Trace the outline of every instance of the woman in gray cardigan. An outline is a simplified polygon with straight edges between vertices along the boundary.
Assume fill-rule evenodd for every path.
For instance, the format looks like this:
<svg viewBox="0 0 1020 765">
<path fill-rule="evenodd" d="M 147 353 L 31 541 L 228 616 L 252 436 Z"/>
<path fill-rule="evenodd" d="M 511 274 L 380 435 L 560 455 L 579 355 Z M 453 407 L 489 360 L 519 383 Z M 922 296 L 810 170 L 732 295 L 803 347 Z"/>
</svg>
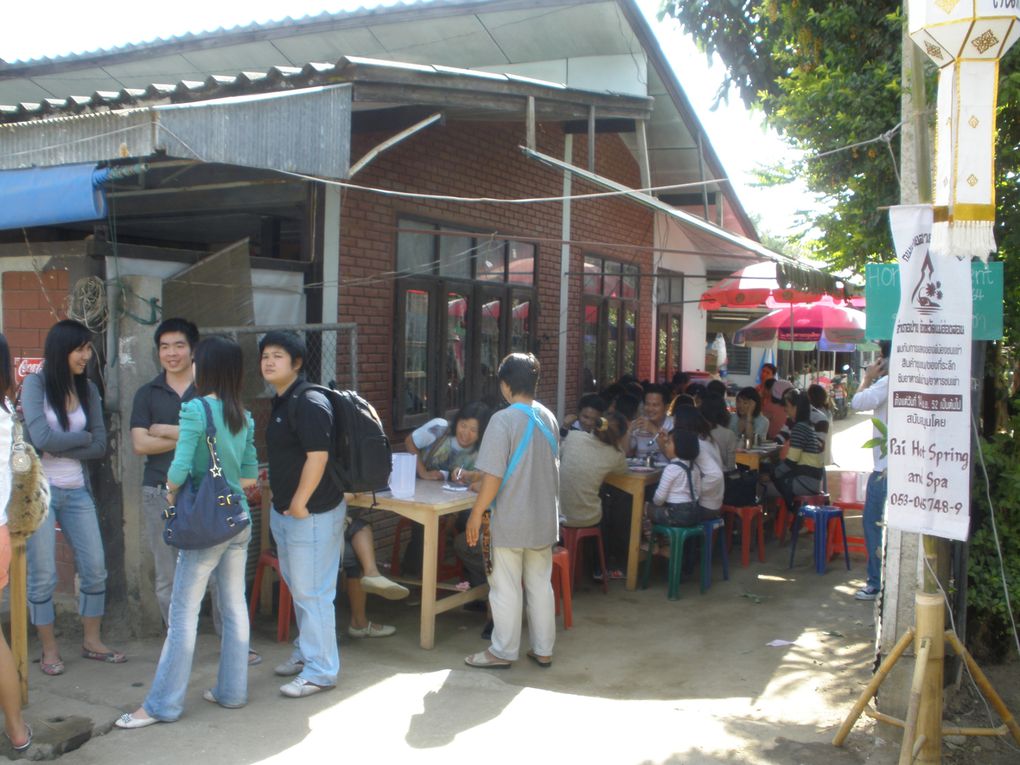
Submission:
<svg viewBox="0 0 1020 765">
<path fill-rule="evenodd" d="M 86 368 L 92 356 L 91 332 L 79 322 L 64 319 L 51 328 L 45 341 L 43 370 L 26 378 L 22 390 L 22 405 L 29 438 L 41 456 L 43 468 L 51 487 L 51 513 L 27 543 L 29 613 L 42 645 L 41 670 L 48 675 L 61 675 L 65 669 L 54 634 L 55 613 L 52 598 L 57 582 L 55 554 L 55 523 L 59 521 L 64 536 L 72 546 L 80 585 L 79 610 L 83 625 L 82 657 L 109 663 L 124 663 L 125 655 L 110 649 L 101 641 L 100 628 L 105 606 L 106 569 L 103 542 L 84 460 L 98 459 L 106 455 L 107 439 L 99 390 L 86 376 Z"/>
</svg>

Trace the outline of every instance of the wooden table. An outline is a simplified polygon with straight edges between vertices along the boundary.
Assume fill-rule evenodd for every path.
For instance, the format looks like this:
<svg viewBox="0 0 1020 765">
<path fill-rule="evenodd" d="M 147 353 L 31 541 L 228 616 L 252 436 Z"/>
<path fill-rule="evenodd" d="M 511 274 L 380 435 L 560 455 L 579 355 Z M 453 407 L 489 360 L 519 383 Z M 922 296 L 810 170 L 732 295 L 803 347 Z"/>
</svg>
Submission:
<svg viewBox="0 0 1020 765">
<path fill-rule="evenodd" d="M 627 572 L 625 585 L 627 590 L 636 590 L 639 559 L 645 492 L 647 486 L 657 484 L 661 476 L 662 470 L 657 468 L 649 472 L 630 470 L 626 472 L 612 473 L 607 476 L 604 483 L 619 489 L 632 496 L 630 533 L 628 545 Z"/>
<path fill-rule="evenodd" d="M 760 447 L 756 450 L 737 449 L 735 455 L 735 460 L 737 464 L 741 464 L 746 466 L 753 470 L 759 470 L 762 460 L 769 461 L 774 461 L 780 450 L 779 444 L 771 444 L 768 448 Z"/>
<path fill-rule="evenodd" d="M 437 565 L 440 517 L 471 508 L 477 495 L 470 491 L 449 491 L 442 488 L 443 482 L 417 479 L 413 497 L 406 499 L 394 498 L 390 492 L 376 492 L 374 505 L 372 493 L 348 495 L 348 506 L 369 509 L 382 509 L 393 512 L 424 526 L 424 539 L 421 596 L 420 646 L 426 650 L 434 647 L 436 614 L 450 610 L 471 601 L 484 599 L 488 593 L 488 584 L 480 585 L 465 591 L 458 591 L 454 585 L 437 583 Z M 436 595 L 437 588 L 452 591 L 456 593 L 437 600 Z"/>
</svg>

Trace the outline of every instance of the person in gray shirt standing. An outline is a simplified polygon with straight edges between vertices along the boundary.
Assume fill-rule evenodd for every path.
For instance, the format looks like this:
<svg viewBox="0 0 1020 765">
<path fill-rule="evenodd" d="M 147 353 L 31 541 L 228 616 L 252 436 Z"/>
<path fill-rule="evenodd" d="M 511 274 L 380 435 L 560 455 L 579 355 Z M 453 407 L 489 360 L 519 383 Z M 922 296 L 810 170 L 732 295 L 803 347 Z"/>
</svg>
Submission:
<svg viewBox="0 0 1020 765">
<path fill-rule="evenodd" d="M 532 353 L 512 353 L 502 360 L 497 375 L 501 393 L 511 406 L 493 415 L 485 432 L 475 467 L 482 472 L 482 483 L 466 527 L 467 543 L 473 547 L 479 540 L 484 512 L 491 507 L 491 568 L 489 578 L 493 628 L 490 648 L 465 658 L 467 665 L 482 668 L 507 668 L 518 658 L 521 639 L 523 599 L 526 591 L 530 644 L 527 657 L 543 668 L 551 666 L 555 634 L 555 606 L 551 584 L 552 548 L 558 535 L 559 485 L 558 424 L 554 415 L 534 399 L 540 372 L 540 364 Z"/>
<path fill-rule="evenodd" d="M 166 544 L 162 537 L 164 525 L 163 512 L 166 508 L 166 479 L 178 439 L 180 406 L 195 397 L 193 365 L 193 351 L 199 340 L 199 331 L 195 324 L 183 318 L 168 318 L 158 326 L 154 336 L 161 372 L 137 391 L 134 398 L 130 425 L 132 443 L 135 453 L 146 457 L 143 477 L 142 500 L 142 525 L 155 564 L 155 590 L 164 623 L 169 624 L 168 614 L 178 550 Z"/>
</svg>

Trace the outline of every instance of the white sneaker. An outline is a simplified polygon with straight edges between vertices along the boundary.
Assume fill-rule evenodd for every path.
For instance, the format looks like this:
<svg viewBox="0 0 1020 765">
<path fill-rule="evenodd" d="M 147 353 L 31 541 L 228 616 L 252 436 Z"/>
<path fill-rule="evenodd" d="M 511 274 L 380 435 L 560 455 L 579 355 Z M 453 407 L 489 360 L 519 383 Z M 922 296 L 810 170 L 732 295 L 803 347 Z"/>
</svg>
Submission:
<svg viewBox="0 0 1020 765">
<path fill-rule="evenodd" d="M 405 598 L 409 595 L 409 589 L 400 584 L 380 575 L 376 576 L 365 576 L 361 578 L 361 585 L 365 592 L 371 594 L 375 594 L 387 599 L 393 600 L 397 600 Z"/>
<path fill-rule="evenodd" d="M 854 595 L 855 599 L 863 601 L 875 601 L 879 591 L 876 589 L 872 589 L 868 587 L 865 587 L 858 590 Z"/>
<path fill-rule="evenodd" d="M 288 683 L 280 687 L 280 691 L 285 696 L 293 698 L 299 698 L 316 694 L 323 691 L 332 690 L 336 685 L 326 686 L 322 686 L 314 684 L 300 677 L 297 677 Z"/>
<path fill-rule="evenodd" d="M 376 624 L 370 621 L 366 627 L 358 628 L 351 626 L 348 627 L 348 635 L 353 638 L 381 638 L 393 635 L 397 631 L 394 626 L 388 625 Z"/>
<path fill-rule="evenodd" d="M 287 677 L 299 674 L 304 669 L 304 663 L 300 661 L 293 661 L 289 659 L 284 662 L 277 665 L 274 669 L 274 673 L 279 676 Z"/>
</svg>

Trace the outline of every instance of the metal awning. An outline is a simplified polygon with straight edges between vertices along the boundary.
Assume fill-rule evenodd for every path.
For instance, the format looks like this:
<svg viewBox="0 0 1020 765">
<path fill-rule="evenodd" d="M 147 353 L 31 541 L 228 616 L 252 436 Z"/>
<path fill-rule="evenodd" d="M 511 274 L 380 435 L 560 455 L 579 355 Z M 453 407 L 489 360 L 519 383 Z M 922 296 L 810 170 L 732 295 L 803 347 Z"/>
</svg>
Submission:
<svg viewBox="0 0 1020 765">
<path fill-rule="evenodd" d="M 348 176 L 351 124 L 351 85 L 343 84 L 176 104 L 166 104 L 69 117 L 59 117 L 0 126 L 0 170 L 103 162 L 126 157 L 148 157 L 155 154 L 263 169 L 300 173 L 337 180 Z"/>
<path fill-rule="evenodd" d="M 619 192 L 623 196 L 663 214 L 685 226 L 710 235 L 720 244 L 737 247 L 750 257 L 770 260 L 777 263 L 782 277 L 795 287 L 833 291 L 837 289 L 836 278 L 825 272 L 770 249 L 758 242 L 726 230 L 695 216 L 673 207 L 651 195 L 631 188 L 605 177 L 542 153 L 522 146 L 522 151 L 529 157 L 547 164 L 557 169 L 569 172 L 600 187 Z"/>
</svg>

